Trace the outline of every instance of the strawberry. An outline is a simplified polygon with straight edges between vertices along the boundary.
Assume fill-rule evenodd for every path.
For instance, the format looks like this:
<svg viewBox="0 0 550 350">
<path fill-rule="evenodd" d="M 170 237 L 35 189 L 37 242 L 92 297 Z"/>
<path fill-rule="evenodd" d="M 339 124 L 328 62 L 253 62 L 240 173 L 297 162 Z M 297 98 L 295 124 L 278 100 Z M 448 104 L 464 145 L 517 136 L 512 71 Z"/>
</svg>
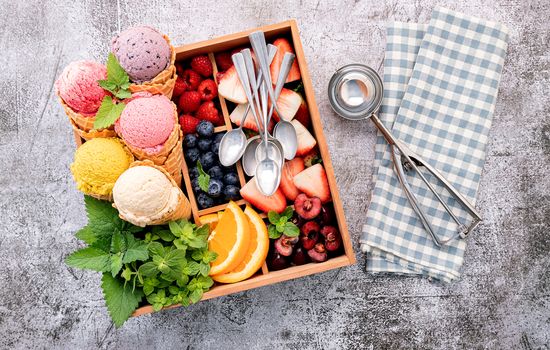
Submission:
<svg viewBox="0 0 550 350">
<path fill-rule="evenodd" d="M 307 167 L 310 167 L 318 163 L 320 163 L 322 162 L 322 158 L 319 156 L 318 151 L 319 150 L 313 149 L 312 151 L 303 157 L 304 161 L 304 165 Z"/>
<path fill-rule="evenodd" d="M 293 181 L 298 190 L 302 191 L 310 197 L 316 197 L 320 198 L 322 203 L 330 202 L 331 196 L 327 178 L 325 170 L 321 164 L 316 164 L 308 168 L 307 168 L 295 176 L 294 175 Z"/>
<path fill-rule="evenodd" d="M 195 91 L 186 91 L 180 96 L 179 100 L 178 105 L 182 112 L 185 113 L 195 112 L 199 109 L 201 102 L 201 96 L 199 92 Z"/>
<path fill-rule="evenodd" d="M 212 101 L 208 101 L 201 104 L 196 114 L 196 117 L 201 120 L 211 121 L 214 125 L 218 126 L 223 124 L 223 121 L 219 114 L 219 112 Z"/>
<path fill-rule="evenodd" d="M 309 129 L 310 125 L 310 117 L 308 108 L 306 103 L 304 99 L 302 99 L 302 102 L 296 113 L 294 117 L 294 119 L 298 121 L 307 129 Z"/>
<path fill-rule="evenodd" d="M 199 74 L 204 77 L 211 77 L 213 73 L 213 69 L 212 64 L 210 60 L 207 55 L 200 55 L 202 56 L 197 56 L 192 59 L 190 64 L 192 69 Z"/>
<path fill-rule="evenodd" d="M 290 89 L 283 88 L 277 100 L 277 106 L 282 115 L 285 120 L 290 121 L 295 117 L 295 115 L 299 109 L 303 100 L 301 95 Z M 280 120 L 279 116 L 275 110 L 273 117 L 276 121 Z"/>
<path fill-rule="evenodd" d="M 218 91 L 219 95 L 220 95 L 228 100 L 238 104 L 243 104 L 247 102 L 247 99 L 243 88 L 237 75 L 236 68 L 233 66 L 222 75 L 218 77 Z"/>
<path fill-rule="evenodd" d="M 209 101 L 214 99 L 218 95 L 217 86 L 213 79 L 207 79 L 202 81 L 198 87 L 198 92 L 200 93 L 202 101 Z"/>
<path fill-rule="evenodd" d="M 177 97 L 181 95 L 185 90 L 186 92 L 186 84 L 183 79 L 179 76 L 178 76 L 175 82 L 173 93 L 173 97 Z"/>
<path fill-rule="evenodd" d="M 300 192 L 294 184 L 293 177 L 304 170 L 305 168 L 303 159 L 299 157 L 296 157 L 290 161 L 286 161 L 283 167 L 281 177 L 280 188 L 285 195 L 288 200 L 294 201 Z"/>
<path fill-rule="evenodd" d="M 186 91 L 193 91 L 197 89 L 202 79 L 198 73 L 190 69 L 187 69 L 183 71 L 182 75 L 181 75 L 184 82 L 185 83 Z"/>
<path fill-rule="evenodd" d="M 296 131 L 298 141 L 298 145 L 296 155 L 301 156 L 306 154 L 310 152 L 316 145 L 316 140 L 311 134 L 300 122 L 296 120 L 291 121 Z"/>
<path fill-rule="evenodd" d="M 200 120 L 190 115 L 181 115 L 179 118 L 179 122 L 181 126 L 184 135 L 187 134 L 191 134 L 196 132 L 196 126 L 199 124 Z"/>
<path fill-rule="evenodd" d="M 246 110 L 248 105 L 246 104 L 238 104 L 235 108 L 231 113 L 229 117 L 230 117 L 231 122 L 238 126 L 240 126 L 241 121 Z M 243 126 L 243 128 L 258 132 L 258 128 L 253 115 L 250 110 Z M 268 125 L 268 130 L 271 131 L 275 123 L 273 119 L 271 119 Z"/>
<path fill-rule="evenodd" d="M 230 52 L 223 52 L 215 54 L 215 60 L 219 71 L 223 72 L 230 68 L 233 64 Z"/>
<path fill-rule="evenodd" d="M 278 38 L 273 43 L 278 49 L 276 54 L 272 62 L 270 67 L 271 77 L 273 81 L 277 81 L 277 77 L 278 77 L 283 58 L 286 52 L 295 53 L 291 45 L 287 39 L 283 38 Z M 297 60 L 294 60 L 287 78 L 285 83 L 287 83 L 301 79 L 301 76 Z"/>
<path fill-rule="evenodd" d="M 256 181 L 253 177 L 247 184 L 241 188 L 240 193 L 242 197 L 252 205 L 266 213 L 272 210 L 278 213 L 282 213 L 286 207 L 286 199 L 281 189 L 277 189 L 277 191 L 271 196 L 266 196 L 261 193 L 257 186 Z"/>
</svg>

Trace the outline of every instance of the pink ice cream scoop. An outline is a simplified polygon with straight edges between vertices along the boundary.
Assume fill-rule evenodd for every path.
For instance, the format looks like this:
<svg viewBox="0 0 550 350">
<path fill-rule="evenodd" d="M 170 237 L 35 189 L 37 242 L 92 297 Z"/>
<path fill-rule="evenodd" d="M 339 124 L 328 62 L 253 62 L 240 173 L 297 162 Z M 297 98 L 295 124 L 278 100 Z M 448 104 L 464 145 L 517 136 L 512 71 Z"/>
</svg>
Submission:
<svg viewBox="0 0 550 350">
<path fill-rule="evenodd" d="M 104 97 L 108 93 L 98 85 L 98 80 L 103 80 L 107 78 L 106 67 L 102 64 L 91 61 L 76 61 L 69 64 L 63 71 L 55 83 L 55 87 L 58 95 L 62 98 L 65 103 L 76 112 L 80 113 L 86 116 L 94 116 L 99 108 Z"/>
<path fill-rule="evenodd" d="M 170 63 L 171 53 L 169 44 L 160 32 L 153 28 L 146 26 L 137 26 L 124 31 L 112 39 L 112 51 L 133 82 L 142 83 L 151 80 L 168 67 Z"/>
<path fill-rule="evenodd" d="M 149 152 L 153 153 L 159 150 L 165 143 L 174 128 L 175 122 L 174 105 L 168 98 L 163 95 L 137 94 L 127 104 L 115 125 L 115 130 L 129 146 L 143 149 Z"/>
</svg>

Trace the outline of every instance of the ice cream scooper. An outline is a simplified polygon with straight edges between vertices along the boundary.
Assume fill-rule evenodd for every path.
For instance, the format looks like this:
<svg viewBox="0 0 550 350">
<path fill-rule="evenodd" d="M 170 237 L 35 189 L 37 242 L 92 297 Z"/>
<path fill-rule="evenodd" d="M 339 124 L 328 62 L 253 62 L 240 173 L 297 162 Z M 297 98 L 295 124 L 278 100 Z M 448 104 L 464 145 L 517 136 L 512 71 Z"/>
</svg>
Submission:
<svg viewBox="0 0 550 350">
<path fill-rule="evenodd" d="M 416 172 L 432 193 L 442 205 L 458 226 L 457 233 L 460 238 L 465 238 L 480 222 L 481 218 L 474 206 L 457 191 L 444 176 L 399 140 L 383 125 L 377 114 L 382 102 L 383 86 L 380 76 L 370 67 L 360 64 L 350 64 L 339 69 L 331 78 L 328 89 L 330 104 L 334 111 L 341 116 L 350 120 L 361 120 L 370 118 L 383 135 L 390 146 L 394 170 L 413 209 L 437 246 L 442 246 L 456 237 L 445 240 L 440 239 L 431 225 L 405 177 L 405 173 L 412 171 Z M 453 198 L 472 216 L 473 220 L 468 224 L 462 223 L 436 191 L 419 169 L 420 165 L 424 167 L 441 182 Z"/>
</svg>

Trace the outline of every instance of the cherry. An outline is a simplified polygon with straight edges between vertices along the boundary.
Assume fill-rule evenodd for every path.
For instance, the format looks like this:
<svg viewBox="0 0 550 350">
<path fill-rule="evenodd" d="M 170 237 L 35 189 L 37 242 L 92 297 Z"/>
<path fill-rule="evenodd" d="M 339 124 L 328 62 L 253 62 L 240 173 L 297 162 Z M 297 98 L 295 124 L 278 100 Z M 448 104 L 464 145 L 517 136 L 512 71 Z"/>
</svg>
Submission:
<svg viewBox="0 0 550 350">
<path fill-rule="evenodd" d="M 341 247 L 342 243 L 341 237 L 337 229 L 333 226 L 326 226 L 321 229 L 321 234 L 325 239 L 325 244 L 326 250 L 332 252 L 336 251 Z"/>
<path fill-rule="evenodd" d="M 320 215 L 319 216 L 319 221 L 322 226 L 329 225 L 333 223 L 335 218 L 334 217 L 334 210 L 331 204 L 326 204 L 322 206 Z"/>
<path fill-rule="evenodd" d="M 326 261 L 328 257 L 327 254 L 324 244 L 320 243 L 317 243 L 314 247 L 313 249 L 308 250 L 308 254 L 312 261 L 317 262 L 322 262 Z"/>
<path fill-rule="evenodd" d="M 273 253 L 270 258 L 269 263 L 269 269 L 273 271 L 275 271 L 283 269 L 289 266 L 289 264 L 286 258 L 277 252 L 273 252 Z"/>
<path fill-rule="evenodd" d="M 320 226 L 314 221 L 309 221 L 304 224 L 301 228 L 300 241 L 302 245 L 305 250 L 309 250 L 313 248 L 318 241 L 319 237 Z"/>
<path fill-rule="evenodd" d="M 289 256 L 291 255 L 293 250 L 293 246 L 298 242 L 298 237 L 289 237 L 285 235 L 283 235 L 277 239 L 274 244 L 276 251 L 280 254 L 284 256 Z"/>
<path fill-rule="evenodd" d="M 305 194 L 301 193 L 296 197 L 294 205 L 296 211 L 302 218 L 307 220 L 311 220 L 317 217 L 321 211 L 321 200 L 317 197 L 309 197 Z"/>
<path fill-rule="evenodd" d="M 309 257 L 306 251 L 303 247 L 299 246 L 295 248 L 294 253 L 292 257 L 292 261 L 296 266 L 307 264 L 305 263 L 309 262 Z"/>
</svg>

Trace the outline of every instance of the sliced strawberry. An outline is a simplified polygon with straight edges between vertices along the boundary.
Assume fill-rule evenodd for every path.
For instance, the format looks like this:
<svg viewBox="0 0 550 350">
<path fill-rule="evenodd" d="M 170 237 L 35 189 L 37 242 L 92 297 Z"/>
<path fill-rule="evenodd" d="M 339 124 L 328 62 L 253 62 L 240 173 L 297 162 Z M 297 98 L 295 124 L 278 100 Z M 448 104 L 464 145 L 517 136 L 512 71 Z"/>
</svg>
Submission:
<svg viewBox="0 0 550 350">
<path fill-rule="evenodd" d="M 307 129 L 309 129 L 311 122 L 311 121 L 308 108 L 306 103 L 304 99 L 302 99 L 302 102 L 297 112 L 294 117 L 294 119 L 298 121 Z"/>
<path fill-rule="evenodd" d="M 323 203 L 329 202 L 331 200 L 331 196 L 327 178 L 325 170 L 321 164 L 315 164 L 296 175 L 293 179 L 294 184 L 298 189 L 306 194 L 310 197 L 319 197 Z"/>
<path fill-rule="evenodd" d="M 310 152 L 316 145 L 316 140 L 311 134 L 300 122 L 296 120 L 291 121 L 296 131 L 298 141 L 298 145 L 296 155 L 301 156 L 306 154 Z"/>
<path fill-rule="evenodd" d="M 231 122 L 240 127 L 240 124 L 247 107 L 247 104 L 238 104 L 235 108 L 230 114 L 230 118 Z M 247 117 L 243 126 L 243 128 L 258 132 L 258 128 L 253 115 L 249 110 Z M 268 128 L 271 131 L 274 125 L 274 121 L 272 118 L 269 123 Z"/>
<path fill-rule="evenodd" d="M 293 182 L 293 177 L 304 170 L 305 168 L 303 159 L 299 157 L 296 157 L 290 161 L 286 161 L 283 167 L 281 177 L 280 188 L 285 195 L 288 200 L 294 201 L 300 192 Z"/>
<path fill-rule="evenodd" d="M 240 104 L 246 103 L 247 99 L 243 88 L 237 74 L 236 69 L 233 65 L 224 73 L 218 79 L 218 94 L 230 101 Z"/>
<path fill-rule="evenodd" d="M 280 213 L 284 211 L 286 207 L 286 199 L 283 192 L 279 189 L 271 196 L 266 196 L 261 193 L 257 186 L 256 181 L 253 177 L 247 184 L 241 188 L 240 193 L 243 198 L 250 203 L 255 207 L 261 210 L 266 213 L 272 210 Z"/>
<path fill-rule="evenodd" d="M 303 100 L 300 94 L 294 91 L 289 89 L 283 88 L 277 101 L 277 106 L 282 115 L 285 120 L 289 121 L 293 119 L 299 109 L 301 105 Z M 280 120 L 279 116 L 275 110 L 272 117 L 277 121 Z"/>
<path fill-rule="evenodd" d="M 278 49 L 276 54 L 271 64 L 270 69 L 272 80 L 276 82 L 278 77 L 283 58 L 286 52 L 295 53 L 290 43 L 287 39 L 283 38 L 278 38 L 273 43 Z M 287 78 L 286 83 L 302 79 L 301 76 L 297 60 L 296 59 L 293 63 Z"/>
</svg>

